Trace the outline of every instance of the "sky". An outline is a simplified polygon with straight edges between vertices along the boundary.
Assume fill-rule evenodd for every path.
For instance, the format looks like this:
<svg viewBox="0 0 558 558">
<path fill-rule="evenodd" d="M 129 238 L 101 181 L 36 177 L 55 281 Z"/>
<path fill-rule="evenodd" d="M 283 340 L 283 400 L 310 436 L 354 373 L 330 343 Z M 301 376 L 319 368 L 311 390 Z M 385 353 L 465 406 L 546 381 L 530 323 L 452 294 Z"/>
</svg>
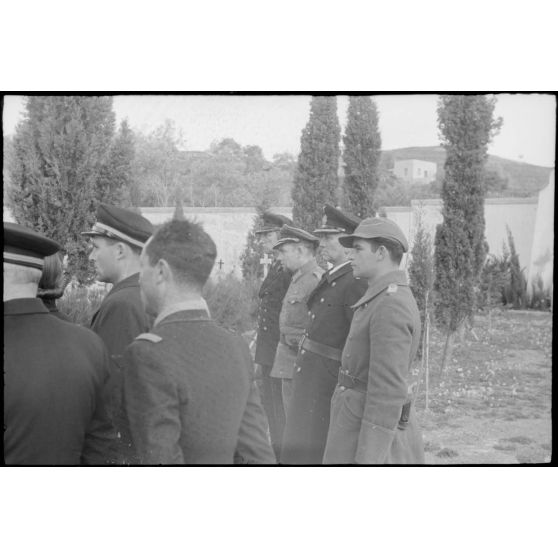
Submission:
<svg viewBox="0 0 558 558">
<path fill-rule="evenodd" d="M 302 95 L 264 95 L 260 96 L 202 95 L 197 96 L 175 95 L 123 95 L 114 97 L 114 108 L 118 122 L 127 117 L 132 128 L 148 133 L 164 123 L 165 119 L 172 119 L 183 133 L 185 143 L 184 148 L 190 150 L 206 150 L 213 140 L 230 137 L 243 145 L 259 145 L 269 160 L 276 153 L 287 151 L 295 155 L 299 153 L 301 132 L 308 120 L 310 97 Z M 489 153 L 510 159 L 553 168 L 555 161 L 556 102 L 552 95 L 536 94 L 498 94 L 495 115 L 504 118 L 502 129 L 489 148 Z M 383 150 L 415 146 L 430 146 L 439 144 L 436 115 L 437 95 L 381 95 L 374 97 L 379 111 L 379 122 Z M 23 112 L 23 97 L 6 95 L 3 116 L 4 134 L 12 134 Z M 347 96 L 338 96 L 338 113 L 342 131 L 345 125 L 348 101 Z"/>
</svg>

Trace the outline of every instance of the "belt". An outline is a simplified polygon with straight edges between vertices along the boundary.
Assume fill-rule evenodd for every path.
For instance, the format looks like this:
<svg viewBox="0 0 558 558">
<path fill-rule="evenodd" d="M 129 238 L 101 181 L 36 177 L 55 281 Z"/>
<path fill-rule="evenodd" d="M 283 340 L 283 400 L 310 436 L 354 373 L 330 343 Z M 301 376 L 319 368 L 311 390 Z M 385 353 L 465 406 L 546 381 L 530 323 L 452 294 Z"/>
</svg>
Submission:
<svg viewBox="0 0 558 558">
<path fill-rule="evenodd" d="M 367 389 L 367 383 L 360 379 L 350 375 L 348 371 L 340 368 L 338 378 L 338 385 L 347 388 L 366 393 Z M 400 430 L 404 430 L 407 428 L 409 420 L 412 401 L 407 401 L 402 407 L 401 414 L 397 428 Z"/>
<path fill-rule="evenodd" d="M 280 344 L 284 345 L 286 347 L 292 352 L 296 354 L 297 354 L 299 349 L 299 345 L 298 344 L 294 345 L 290 345 L 286 343 L 286 339 L 284 334 L 280 334 Z"/>
<path fill-rule="evenodd" d="M 341 360 L 342 350 L 317 342 L 304 336 L 300 347 L 303 349 L 335 361 L 340 362 Z"/>
</svg>

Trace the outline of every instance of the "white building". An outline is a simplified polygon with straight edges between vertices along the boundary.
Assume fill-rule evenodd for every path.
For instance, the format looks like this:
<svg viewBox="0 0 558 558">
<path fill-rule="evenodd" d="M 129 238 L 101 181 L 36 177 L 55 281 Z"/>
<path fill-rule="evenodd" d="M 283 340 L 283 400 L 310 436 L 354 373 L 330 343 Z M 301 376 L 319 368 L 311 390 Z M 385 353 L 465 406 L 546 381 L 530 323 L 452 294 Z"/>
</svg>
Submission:
<svg viewBox="0 0 558 558">
<path fill-rule="evenodd" d="M 399 160 L 395 161 L 393 171 L 396 177 L 408 183 L 430 183 L 435 179 L 437 170 L 437 164 L 431 162 L 415 159 L 408 159 L 404 160 Z"/>
</svg>

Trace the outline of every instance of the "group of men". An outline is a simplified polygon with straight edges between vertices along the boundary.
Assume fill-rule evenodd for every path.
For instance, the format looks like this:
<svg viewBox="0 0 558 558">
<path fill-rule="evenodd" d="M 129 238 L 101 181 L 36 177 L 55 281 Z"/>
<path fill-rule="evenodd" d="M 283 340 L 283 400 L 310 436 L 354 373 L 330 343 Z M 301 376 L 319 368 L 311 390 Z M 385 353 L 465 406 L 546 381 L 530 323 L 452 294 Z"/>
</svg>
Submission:
<svg viewBox="0 0 558 558">
<path fill-rule="evenodd" d="M 417 307 L 399 264 L 408 244 L 400 228 L 388 219 L 372 218 L 362 220 L 326 205 L 322 226 L 311 233 L 298 228 L 286 217 L 266 212 L 259 236 L 266 251 L 276 255 L 261 287 L 255 360 L 261 379 L 261 402 L 249 348 L 241 337 L 225 330 L 214 323 L 201 293 L 216 260 L 216 245 L 199 223 L 175 219 L 154 230 L 149 221 L 131 210 L 100 204 L 94 228 L 82 234 L 89 237 L 98 280 L 114 285 L 85 329 L 52 314 L 36 296 L 44 259 L 62 249 L 57 243 L 23 226 L 4 222 L 4 459 L 7 464 L 220 464 L 423 463 L 423 447 L 408 388 L 410 367 L 418 346 L 420 323 Z M 332 267 L 326 272 L 317 262 L 317 253 Z"/>
<path fill-rule="evenodd" d="M 294 227 L 287 217 L 270 213 L 264 214 L 264 225 L 258 232 L 265 250 L 275 252 L 275 259 L 260 289 L 259 319 L 255 360 L 262 378 L 263 403 L 268 417 L 273 448 L 279 462 L 285 464 L 360 464 L 424 463 L 422 438 L 413 409 L 410 375 L 411 365 L 417 351 L 420 335 L 419 313 L 404 272 L 399 269 L 403 253 L 408 250 L 407 240 L 399 227 L 392 221 L 382 218 L 359 219 L 330 205 L 325 205 L 321 226 L 311 233 Z M 317 253 L 329 265 L 328 272 L 319 266 L 316 259 Z"/>
</svg>

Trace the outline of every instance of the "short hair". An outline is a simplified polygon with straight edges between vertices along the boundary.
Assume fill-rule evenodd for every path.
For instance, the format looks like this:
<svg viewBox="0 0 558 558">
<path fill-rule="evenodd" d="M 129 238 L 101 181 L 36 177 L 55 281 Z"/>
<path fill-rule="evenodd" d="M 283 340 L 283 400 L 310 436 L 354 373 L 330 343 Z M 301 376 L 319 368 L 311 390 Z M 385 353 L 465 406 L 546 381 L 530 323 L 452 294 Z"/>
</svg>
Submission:
<svg viewBox="0 0 558 558">
<path fill-rule="evenodd" d="M 378 237 L 370 239 L 366 239 L 371 245 L 375 252 L 380 246 L 384 246 L 388 252 L 392 261 L 393 262 L 399 265 L 403 257 L 404 249 L 400 242 L 392 239 Z"/>
<path fill-rule="evenodd" d="M 62 255 L 60 251 L 50 256 L 45 257 L 43 267 L 41 278 L 38 285 L 38 291 L 37 296 L 43 299 L 53 299 L 60 298 L 63 294 L 64 290 L 63 279 L 63 270 Z"/>
<path fill-rule="evenodd" d="M 155 265 L 161 259 L 166 261 L 180 282 L 192 284 L 201 288 L 206 283 L 215 262 L 217 252 L 215 243 L 199 223 L 186 220 L 173 220 L 166 223 L 157 228 L 146 246 L 145 251 L 151 265 Z"/>
</svg>

